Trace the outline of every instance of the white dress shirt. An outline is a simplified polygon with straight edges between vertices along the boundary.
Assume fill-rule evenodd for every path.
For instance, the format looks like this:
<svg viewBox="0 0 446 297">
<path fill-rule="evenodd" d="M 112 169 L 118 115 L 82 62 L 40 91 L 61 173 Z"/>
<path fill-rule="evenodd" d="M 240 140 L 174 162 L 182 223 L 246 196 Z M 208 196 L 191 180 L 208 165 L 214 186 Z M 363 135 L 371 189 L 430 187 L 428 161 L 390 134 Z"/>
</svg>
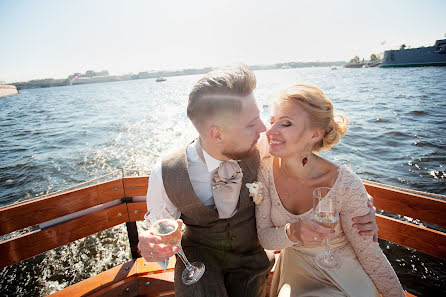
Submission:
<svg viewBox="0 0 446 297">
<path fill-rule="evenodd" d="M 219 166 L 222 161 L 216 159 L 211 156 L 203 149 L 202 150 L 204 158 L 206 163 L 203 162 L 197 152 L 197 147 L 198 141 L 196 140 L 188 146 L 186 152 L 187 156 L 189 177 L 194 191 L 198 198 L 206 207 L 215 208 L 211 184 L 212 178 L 212 172 Z M 181 215 L 181 213 L 177 207 L 170 201 L 165 190 L 162 177 L 161 158 L 152 170 L 150 176 L 146 199 L 148 211 L 149 210 L 155 211 L 164 205 L 174 218 L 178 219 Z"/>
</svg>

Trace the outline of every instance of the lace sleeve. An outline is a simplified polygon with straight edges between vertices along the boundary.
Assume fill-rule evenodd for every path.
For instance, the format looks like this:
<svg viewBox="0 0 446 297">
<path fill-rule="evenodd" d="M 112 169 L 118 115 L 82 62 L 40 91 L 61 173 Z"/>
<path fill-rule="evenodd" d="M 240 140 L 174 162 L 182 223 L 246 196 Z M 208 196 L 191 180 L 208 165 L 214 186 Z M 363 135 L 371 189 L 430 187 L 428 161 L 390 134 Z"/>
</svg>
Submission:
<svg viewBox="0 0 446 297">
<path fill-rule="evenodd" d="M 256 204 L 256 219 L 258 238 L 263 248 L 270 250 L 278 250 L 286 248 L 295 244 L 288 237 L 286 233 L 285 226 L 275 226 L 272 221 L 271 217 L 272 201 L 271 192 L 275 191 L 274 186 L 270 179 L 269 170 L 273 170 L 268 165 L 268 160 L 263 160 L 261 166 L 259 167 L 258 178 L 263 185 L 262 201 L 258 204 Z"/>
<path fill-rule="evenodd" d="M 361 237 L 358 231 L 352 227 L 352 218 L 358 216 L 366 215 L 369 211 L 369 207 L 367 205 L 368 195 L 364 186 L 360 178 L 356 174 L 346 169 L 346 174 L 342 180 L 341 185 L 340 193 L 338 193 L 342 199 L 342 206 L 340 214 L 340 221 L 345 234 L 349 240 L 356 254 L 359 261 L 366 272 L 374 282 L 378 290 L 384 297 L 405 296 L 403 289 L 394 270 L 380 248 L 378 243 L 374 243 L 371 236 Z"/>
</svg>

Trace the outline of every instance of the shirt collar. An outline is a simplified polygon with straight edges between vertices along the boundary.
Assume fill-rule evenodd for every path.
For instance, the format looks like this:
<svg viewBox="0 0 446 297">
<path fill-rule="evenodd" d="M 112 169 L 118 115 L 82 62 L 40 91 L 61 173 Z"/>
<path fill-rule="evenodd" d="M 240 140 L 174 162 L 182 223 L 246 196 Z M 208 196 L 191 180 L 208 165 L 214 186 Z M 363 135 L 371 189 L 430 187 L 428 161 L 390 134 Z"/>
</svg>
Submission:
<svg viewBox="0 0 446 297">
<path fill-rule="evenodd" d="M 203 156 L 205 160 L 206 165 L 209 173 L 210 172 L 211 172 L 218 168 L 220 164 L 223 161 L 218 160 L 214 158 L 205 151 L 206 150 L 202 148 Z"/>
</svg>

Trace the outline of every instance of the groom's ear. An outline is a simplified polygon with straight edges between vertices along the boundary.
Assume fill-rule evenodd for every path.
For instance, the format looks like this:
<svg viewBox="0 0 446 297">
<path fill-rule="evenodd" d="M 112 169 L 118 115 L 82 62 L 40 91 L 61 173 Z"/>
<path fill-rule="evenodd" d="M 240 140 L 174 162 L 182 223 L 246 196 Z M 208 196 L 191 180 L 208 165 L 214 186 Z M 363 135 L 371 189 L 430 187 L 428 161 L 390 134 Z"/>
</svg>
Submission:
<svg viewBox="0 0 446 297">
<path fill-rule="evenodd" d="M 209 135 L 212 142 L 217 143 L 215 144 L 221 143 L 222 139 L 222 130 L 219 126 L 213 125 L 209 128 Z"/>
</svg>

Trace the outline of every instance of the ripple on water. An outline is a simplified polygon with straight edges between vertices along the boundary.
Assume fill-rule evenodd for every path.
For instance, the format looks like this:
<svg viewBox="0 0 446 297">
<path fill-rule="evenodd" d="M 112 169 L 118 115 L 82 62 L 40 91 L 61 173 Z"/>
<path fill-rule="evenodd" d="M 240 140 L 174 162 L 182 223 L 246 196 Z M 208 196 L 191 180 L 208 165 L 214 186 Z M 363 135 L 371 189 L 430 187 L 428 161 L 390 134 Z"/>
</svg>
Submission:
<svg viewBox="0 0 446 297">
<path fill-rule="evenodd" d="M 383 133 L 383 136 L 391 138 L 405 139 L 411 136 L 407 133 L 403 131 L 387 131 Z"/>
<path fill-rule="evenodd" d="M 428 148 L 443 149 L 443 150 L 445 149 L 445 145 L 440 143 L 434 142 L 424 141 L 420 140 L 422 141 L 415 141 L 411 143 L 414 146 L 421 147 L 421 148 L 425 147 Z"/>
<path fill-rule="evenodd" d="M 430 114 L 426 111 L 422 110 L 413 110 L 407 113 L 408 115 L 417 116 L 427 116 Z"/>
<path fill-rule="evenodd" d="M 385 118 L 376 117 L 376 118 L 370 120 L 370 122 L 383 123 L 389 123 L 394 122 L 391 119 Z"/>
<path fill-rule="evenodd" d="M 428 173 L 436 179 L 446 179 L 446 171 L 442 170 L 444 171 L 434 170 L 432 170 Z"/>
</svg>

